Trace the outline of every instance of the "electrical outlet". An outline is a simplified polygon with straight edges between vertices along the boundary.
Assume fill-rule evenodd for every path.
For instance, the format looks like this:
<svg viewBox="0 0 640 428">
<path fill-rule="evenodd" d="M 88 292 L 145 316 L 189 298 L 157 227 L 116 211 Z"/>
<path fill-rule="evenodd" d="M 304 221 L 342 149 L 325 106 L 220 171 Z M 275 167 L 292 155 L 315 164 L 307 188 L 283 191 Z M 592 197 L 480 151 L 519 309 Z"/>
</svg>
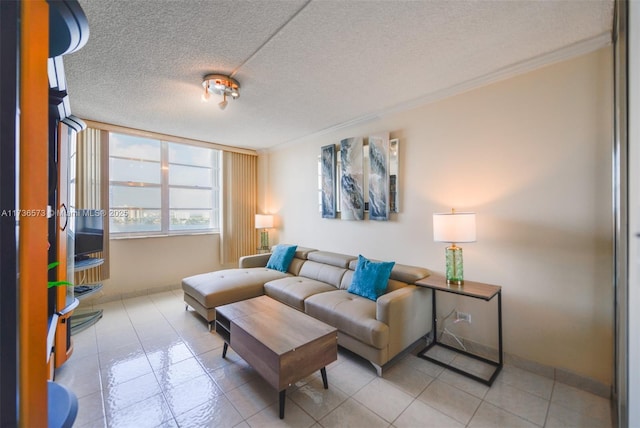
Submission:
<svg viewBox="0 0 640 428">
<path fill-rule="evenodd" d="M 456 322 L 466 322 L 470 324 L 471 322 L 471 314 L 458 311 L 456 313 Z"/>
</svg>

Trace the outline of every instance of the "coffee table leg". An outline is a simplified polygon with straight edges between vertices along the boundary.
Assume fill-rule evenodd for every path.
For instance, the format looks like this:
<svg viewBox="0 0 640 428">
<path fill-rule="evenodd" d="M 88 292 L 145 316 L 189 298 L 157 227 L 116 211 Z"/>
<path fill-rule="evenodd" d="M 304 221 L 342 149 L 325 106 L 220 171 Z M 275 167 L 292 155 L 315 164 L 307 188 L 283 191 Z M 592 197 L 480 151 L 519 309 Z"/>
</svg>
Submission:
<svg viewBox="0 0 640 428">
<path fill-rule="evenodd" d="M 324 368 L 321 368 L 321 374 L 323 382 L 324 389 L 328 389 L 328 382 L 327 378 L 326 367 L 322 367 Z"/>
<path fill-rule="evenodd" d="M 228 345 L 225 341 L 223 349 L 222 358 L 226 358 L 226 354 L 228 349 Z"/>
<path fill-rule="evenodd" d="M 286 389 L 285 389 L 279 392 L 279 418 L 282 419 L 284 418 L 285 404 L 286 393 Z"/>
</svg>

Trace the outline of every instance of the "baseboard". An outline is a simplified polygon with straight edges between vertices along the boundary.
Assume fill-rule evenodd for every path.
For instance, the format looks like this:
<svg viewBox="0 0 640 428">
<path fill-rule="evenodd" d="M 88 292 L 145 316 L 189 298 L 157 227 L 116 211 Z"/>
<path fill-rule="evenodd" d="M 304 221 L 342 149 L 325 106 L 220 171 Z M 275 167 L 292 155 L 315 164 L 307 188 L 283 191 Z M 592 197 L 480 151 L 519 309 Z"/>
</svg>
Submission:
<svg viewBox="0 0 640 428">
<path fill-rule="evenodd" d="M 504 363 L 514 366 L 533 373 L 577 388 L 611 400 L 611 394 L 612 386 L 589 377 L 572 372 L 566 369 L 550 366 L 535 362 L 519 356 L 505 352 L 504 355 Z M 497 361 L 498 357 L 498 350 L 494 348 L 466 339 L 458 337 L 469 352 L 470 352 L 492 360 Z M 438 341 L 460 349 L 460 345 L 452 338 L 444 334 Z"/>
<path fill-rule="evenodd" d="M 99 296 L 91 300 L 91 304 L 95 305 L 125 299 L 144 296 L 153 295 L 153 294 L 181 289 L 181 285 L 179 284 L 150 288 L 124 293 L 117 293 Z"/>
</svg>

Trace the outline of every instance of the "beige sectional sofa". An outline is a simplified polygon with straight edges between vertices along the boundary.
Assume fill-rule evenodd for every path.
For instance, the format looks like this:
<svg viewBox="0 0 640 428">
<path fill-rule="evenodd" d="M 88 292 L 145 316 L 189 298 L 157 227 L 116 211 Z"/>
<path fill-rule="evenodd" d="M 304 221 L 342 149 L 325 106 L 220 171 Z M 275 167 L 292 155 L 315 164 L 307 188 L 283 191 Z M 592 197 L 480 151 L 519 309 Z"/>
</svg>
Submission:
<svg viewBox="0 0 640 428">
<path fill-rule="evenodd" d="M 380 375 L 384 365 L 401 352 L 429 333 L 432 327 L 431 304 L 431 290 L 413 285 L 416 281 L 431 274 L 424 268 L 395 264 L 391 272 L 386 292 L 375 301 L 347 292 L 358 262 L 358 257 L 307 248 L 298 247 L 287 273 L 265 268 L 271 254 L 261 254 L 240 258 L 238 269 L 229 269 L 197 275 L 182 279 L 185 303 L 194 309 L 211 324 L 215 319 L 215 307 L 265 294 L 281 302 L 306 313 L 338 329 L 338 344 L 369 360 Z"/>
</svg>

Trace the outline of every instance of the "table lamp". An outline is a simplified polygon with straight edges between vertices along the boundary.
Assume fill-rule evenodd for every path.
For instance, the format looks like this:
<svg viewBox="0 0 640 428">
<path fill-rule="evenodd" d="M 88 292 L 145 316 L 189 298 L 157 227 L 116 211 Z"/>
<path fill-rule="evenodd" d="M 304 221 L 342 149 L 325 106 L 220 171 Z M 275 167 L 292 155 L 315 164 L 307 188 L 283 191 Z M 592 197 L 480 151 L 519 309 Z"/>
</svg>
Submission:
<svg viewBox="0 0 640 428">
<path fill-rule="evenodd" d="M 267 229 L 273 227 L 273 215 L 267 215 L 255 214 L 255 229 L 263 229 L 260 233 L 260 246 L 259 250 L 269 250 L 269 240 L 268 233 Z"/>
<path fill-rule="evenodd" d="M 446 278 L 448 284 L 463 285 L 463 261 L 462 248 L 456 246 L 456 243 L 476 242 L 476 217 L 475 213 L 469 212 L 456 212 L 453 208 L 450 213 L 433 213 L 433 227 L 434 241 L 451 243 L 451 246 L 446 248 Z"/>
</svg>

